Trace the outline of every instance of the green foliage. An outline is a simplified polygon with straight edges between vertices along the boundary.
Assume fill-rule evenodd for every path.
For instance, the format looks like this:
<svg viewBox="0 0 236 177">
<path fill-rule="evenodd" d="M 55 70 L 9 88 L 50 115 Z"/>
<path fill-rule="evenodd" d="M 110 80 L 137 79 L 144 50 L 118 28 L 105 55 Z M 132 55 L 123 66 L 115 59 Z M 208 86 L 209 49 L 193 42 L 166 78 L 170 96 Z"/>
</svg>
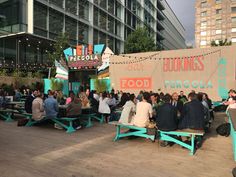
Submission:
<svg viewBox="0 0 236 177">
<path fill-rule="evenodd" d="M 218 44 L 217 45 L 216 41 L 211 41 L 211 45 L 212 47 L 217 46 L 228 46 L 232 45 L 232 42 L 227 40 L 227 39 L 223 40 L 220 40 Z"/>
<path fill-rule="evenodd" d="M 145 28 L 141 28 L 139 27 L 133 32 L 129 35 L 125 43 L 125 53 L 134 53 L 143 52 L 154 51 L 156 50 L 156 46 L 154 40 L 152 36 L 149 36 L 149 33 L 147 29 Z"/>
<path fill-rule="evenodd" d="M 53 48 L 53 52 L 51 53 L 49 53 L 49 60 L 51 65 L 53 64 L 55 60 L 59 60 L 58 61 L 63 58 L 64 59 L 65 59 L 63 53 L 64 50 L 70 46 L 69 43 L 69 38 L 68 34 L 64 33 L 60 33 L 56 39 L 56 43 L 54 43 Z"/>
<path fill-rule="evenodd" d="M 43 91 L 44 86 L 42 82 L 35 82 L 31 84 L 30 89 L 32 90 L 36 89 L 42 91 Z"/>
<path fill-rule="evenodd" d="M 8 74 L 7 75 L 7 70 L 5 69 L 1 69 L 0 72 L 0 76 L 7 76 Z"/>
<path fill-rule="evenodd" d="M 101 92 L 107 91 L 109 89 L 105 80 L 101 79 L 95 79 L 95 84 L 94 82 L 95 86 L 94 84 L 95 88 L 95 89 L 98 93 Z"/>
<path fill-rule="evenodd" d="M 33 77 L 36 78 L 41 79 L 43 76 L 41 72 L 40 71 L 36 71 L 38 72 L 33 73 Z"/>
<path fill-rule="evenodd" d="M 63 82 L 59 80 L 55 79 L 51 79 L 51 89 L 55 91 L 56 90 L 63 90 Z"/>
<path fill-rule="evenodd" d="M 7 84 L 3 84 L 2 83 L 1 88 L 9 94 L 7 95 L 13 95 L 14 93 L 14 89 L 13 84 L 9 85 Z"/>
</svg>

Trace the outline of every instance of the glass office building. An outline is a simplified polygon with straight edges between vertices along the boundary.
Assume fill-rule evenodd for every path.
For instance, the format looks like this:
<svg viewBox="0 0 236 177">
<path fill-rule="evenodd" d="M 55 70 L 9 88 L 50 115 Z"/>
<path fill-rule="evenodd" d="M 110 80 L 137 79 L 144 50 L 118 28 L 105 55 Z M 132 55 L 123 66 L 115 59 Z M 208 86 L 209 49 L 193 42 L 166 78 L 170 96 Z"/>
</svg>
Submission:
<svg viewBox="0 0 236 177">
<path fill-rule="evenodd" d="M 185 29 L 180 25 L 172 24 L 172 20 L 165 21 L 170 15 L 166 15 L 166 11 L 170 14 L 174 14 L 170 7 L 166 8 L 167 1 L 163 0 L 0 0 L 0 64 L 11 63 L 18 65 L 25 63 L 43 63 L 47 62 L 47 53 L 52 50 L 52 45 L 55 41 L 55 39 L 59 33 L 64 32 L 68 33 L 71 45 L 84 44 L 105 44 L 111 48 L 116 54 L 123 53 L 124 49 L 124 42 L 129 34 L 138 27 L 146 27 L 155 40 L 157 46 L 162 49 L 169 49 L 186 48 L 184 34 L 181 32 Z M 165 43 L 171 33 L 172 36 L 179 35 L 174 41 L 170 39 Z M 175 23 L 180 23 L 177 19 Z M 166 28 L 168 32 L 164 32 Z"/>
</svg>

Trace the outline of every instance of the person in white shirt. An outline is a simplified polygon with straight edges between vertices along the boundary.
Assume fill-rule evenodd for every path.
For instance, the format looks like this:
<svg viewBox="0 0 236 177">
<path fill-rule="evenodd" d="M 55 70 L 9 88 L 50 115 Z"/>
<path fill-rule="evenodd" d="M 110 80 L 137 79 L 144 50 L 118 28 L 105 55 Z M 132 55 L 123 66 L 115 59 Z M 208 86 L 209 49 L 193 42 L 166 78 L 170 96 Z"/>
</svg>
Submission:
<svg viewBox="0 0 236 177">
<path fill-rule="evenodd" d="M 101 97 L 99 99 L 99 105 L 98 112 L 105 116 L 106 123 L 107 121 L 108 123 L 109 116 L 111 112 L 110 108 L 108 102 L 109 104 L 109 98 L 107 97 L 107 93 L 105 92 L 103 92 Z"/>
<path fill-rule="evenodd" d="M 148 92 L 144 92 L 142 97 L 142 101 L 137 103 L 136 110 L 136 115 L 134 117 L 132 124 L 138 127 L 146 127 L 148 126 L 150 122 L 150 118 L 152 118 L 153 111 L 152 106 L 148 101 L 150 100 L 150 94 Z"/>
<path fill-rule="evenodd" d="M 134 94 L 131 94 L 130 96 L 130 100 L 126 102 L 124 106 L 123 105 L 123 109 L 119 120 L 119 123 L 125 124 L 129 124 L 131 123 L 133 118 L 135 114 L 136 108 L 136 98 Z"/>
</svg>

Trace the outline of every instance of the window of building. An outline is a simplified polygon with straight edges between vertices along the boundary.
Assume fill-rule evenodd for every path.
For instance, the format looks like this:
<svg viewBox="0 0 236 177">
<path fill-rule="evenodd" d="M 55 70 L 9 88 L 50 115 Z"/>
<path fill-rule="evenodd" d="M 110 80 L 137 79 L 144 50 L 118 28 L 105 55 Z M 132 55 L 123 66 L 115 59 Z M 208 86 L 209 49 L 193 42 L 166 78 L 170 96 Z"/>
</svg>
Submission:
<svg viewBox="0 0 236 177">
<path fill-rule="evenodd" d="M 112 14 L 114 14 L 114 7 L 115 3 L 114 5 L 114 0 L 108 0 L 108 12 Z"/>
<path fill-rule="evenodd" d="M 201 41 L 200 44 L 202 46 L 204 46 L 208 43 L 205 41 Z"/>
<path fill-rule="evenodd" d="M 203 17 L 207 15 L 207 11 L 203 11 L 205 12 L 201 12 L 201 16 Z"/>
<path fill-rule="evenodd" d="M 222 2 L 221 0 L 215 0 L 216 4 L 218 4 Z"/>
<path fill-rule="evenodd" d="M 76 15 L 77 11 L 77 0 L 66 0 L 65 3 L 65 9 L 66 11 L 75 15 Z"/>
<path fill-rule="evenodd" d="M 236 43 L 236 38 L 233 38 L 231 39 L 232 43 Z"/>
<path fill-rule="evenodd" d="M 47 37 L 47 7 L 42 5 L 38 3 L 35 3 L 34 6 L 34 33 L 42 36 Z"/>
<path fill-rule="evenodd" d="M 236 28 L 232 28 L 231 32 L 236 32 Z"/>
<path fill-rule="evenodd" d="M 206 36 L 206 31 L 203 31 L 199 34 L 201 34 L 201 36 Z"/>
<path fill-rule="evenodd" d="M 236 17 L 232 17 L 231 19 L 232 23 L 236 24 Z"/>
<path fill-rule="evenodd" d="M 216 30 L 216 34 L 221 34 L 222 32 L 222 30 Z"/>
<path fill-rule="evenodd" d="M 59 7 L 63 8 L 63 0 L 50 0 L 50 4 L 51 3 Z"/>
<path fill-rule="evenodd" d="M 235 13 L 236 11 L 236 7 L 231 7 L 231 12 Z"/>
<path fill-rule="evenodd" d="M 71 18 L 67 17 L 65 19 L 65 30 L 68 34 L 69 35 L 69 39 L 74 40 L 76 40 L 77 28 L 77 21 Z"/>
<path fill-rule="evenodd" d="M 205 1 L 203 2 L 201 2 L 201 6 L 202 8 L 207 7 L 207 2 Z"/>
<path fill-rule="evenodd" d="M 56 11 L 52 9 L 49 9 L 49 25 L 50 37 L 51 39 L 55 39 L 59 33 L 61 33 L 63 29 L 63 14 Z"/>
<path fill-rule="evenodd" d="M 218 39 L 214 41 L 216 42 L 214 43 L 219 44 L 219 41 L 221 40 Z"/>
<path fill-rule="evenodd" d="M 203 22 L 201 22 L 200 26 L 201 24 L 201 28 L 206 28 L 207 24 L 207 22 L 205 21 Z"/>
<path fill-rule="evenodd" d="M 221 14 L 222 10 L 223 9 L 216 9 L 216 14 Z"/>
<path fill-rule="evenodd" d="M 81 0 L 77 1 L 79 2 L 79 17 L 84 19 L 87 20 L 89 19 L 89 2 L 86 0 Z"/>
<path fill-rule="evenodd" d="M 221 25 L 222 23 L 222 19 L 216 19 L 216 25 Z"/>
<path fill-rule="evenodd" d="M 88 44 L 88 32 L 89 28 L 88 25 L 87 25 L 83 23 L 79 22 L 78 25 L 79 30 L 78 31 L 78 42 L 81 44 Z"/>
</svg>

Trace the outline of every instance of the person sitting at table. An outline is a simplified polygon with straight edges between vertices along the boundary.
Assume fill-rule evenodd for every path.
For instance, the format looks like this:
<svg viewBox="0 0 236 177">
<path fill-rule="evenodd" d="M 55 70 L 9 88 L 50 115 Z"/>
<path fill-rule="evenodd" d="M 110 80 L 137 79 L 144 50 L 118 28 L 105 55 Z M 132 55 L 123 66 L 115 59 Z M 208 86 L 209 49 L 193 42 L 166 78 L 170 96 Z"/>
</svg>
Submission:
<svg viewBox="0 0 236 177">
<path fill-rule="evenodd" d="M 178 126 L 177 121 L 177 110 L 171 103 L 171 96 L 168 94 L 166 94 L 163 98 L 164 104 L 162 105 L 157 108 L 157 113 L 156 122 L 159 130 L 166 131 L 172 131 L 176 130 Z"/>
<path fill-rule="evenodd" d="M 136 102 L 137 102 L 136 98 L 134 94 L 131 94 L 129 98 L 130 100 L 126 102 L 121 113 L 120 120 L 119 118 L 119 123 L 126 124 L 127 124 L 131 123 L 134 115 L 135 115 L 136 107 Z"/>
<path fill-rule="evenodd" d="M 172 95 L 172 101 L 171 102 L 172 106 L 174 106 L 176 108 L 178 117 L 180 117 L 180 116 L 182 112 L 183 106 L 183 102 L 181 101 L 179 101 L 179 97 L 177 92 L 174 92 Z"/>
<path fill-rule="evenodd" d="M 101 115 L 102 113 L 102 116 L 105 116 L 105 120 L 107 124 L 109 121 L 109 117 L 111 112 L 110 108 L 108 104 L 109 100 L 107 97 L 107 93 L 105 92 L 103 92 L 101 97 L 99 99 L 99 106 L 98 111 Z"/>
<path fill-rule="evenodd" d="M 48 97 L 45 101 L 44 104 L 44 108 L 46 113 L 46 117 L 49 119 L 51 119 L 57 117 L 59 109 L 58 107 L 58 103 L 56 99 L 54 97 L 54 92 L 52 91 L 50 91 L 48 95 Z M 58 129 L 62 129 L 62 127 L 55 123 L 54 126 L 54 127 Z"/>
<path fill-rule="evenodd" d="M 38 94 L 38 90 L 34 90 L 31 95 L 30 95 L 26 98 L 25 105 L 25 111 L 28 113 L 32 113 L 32 103 L 35 98 L 37 95 Z"/>
<path fill-rule="evenodd" d="M 82 104 L 79 98 L 74 97 L 72 101 L 68 104 L 68 106 L 66 110 L 66 117 L 71 118 L 77 118 L 81 115 L 82 111 Z M 73 121 L 73 127 L 76 129 L 80 129 L 81 127 L 80 121 L 78 119 L 75 121 Z"/>
<path fill-rule="evenodd" d="M 34 100 L 33 99 L 32 106 L 32 117 L 33 119 L 38 121 L 39 120 L 43 119 L 45 115 L 45 113 L 43 103 L 43 94 L 39 92 Z"/>
<path fill-rule="evenodd" d="M 73 91 L 69 91 L 69 96 L 66 100 L 66 104 L 69 104 L 71 101 L 75 96 L 74 92 Z"/>
<path fill-rule="evenodd" d="M 78 94 L 81 101 L 82 107 L 85 108 L 89 108 L 90 107 L 90 103 L 88 98 L 85 92 L 82 92 Z"/>
<path fill-rule="evenodd" d="M 183 91 L 180 91 L 180 93 L 178 97 L 178 100 L 182 102 L 183 104 L 187 102 L 188 100 L 186 96 L 185 96 Z"/>
<path fill-rule="evenodd" d="M 136 110 L 136 114 L 133 119 L 132 124 L 138 127 L 146 127 L 148 126 L 150 122 L 150 118 L 152 118 L 153 111 L 152 106 L 148 101 L 150 100 L 150 94 L 148 92 L 144 92 L 142 97 L 142 101 L 137 103 Z"/>
<path fill-rule="evenodd" d="M 205 121 L 204 118 L 204 108 L 201 102 L 198 100 L 197 95 L 196 93 L 192 92 L 188 95 L 189 102 L 185 103 L 183 108 L 182 113 L 179 124 L 179 129 L 190 129 L 203 130 L 204 128 Z"/>
</svg>

